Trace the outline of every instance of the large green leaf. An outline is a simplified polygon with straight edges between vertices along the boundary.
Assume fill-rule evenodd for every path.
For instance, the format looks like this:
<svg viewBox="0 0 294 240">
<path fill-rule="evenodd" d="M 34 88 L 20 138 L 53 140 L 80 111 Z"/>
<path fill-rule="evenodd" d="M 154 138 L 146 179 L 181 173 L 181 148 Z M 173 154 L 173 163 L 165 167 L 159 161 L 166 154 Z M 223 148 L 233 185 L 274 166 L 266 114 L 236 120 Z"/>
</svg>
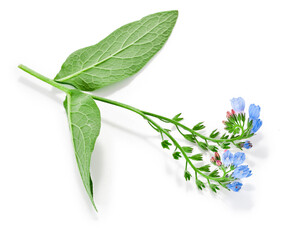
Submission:
<svg viewBox="0 0 294 240">
<path fill-rule="evenodd" d="M 78 50 L 70 55 L 63 64 L 60 71 L 57 75 L 54 80 L 63 83 L 70 84 L 81 90 L 90 91 L 106 86 L 124 79 L 136 73 L 160 50 L 169 37 L 177 19 L 178 11 L 167 11 L 153 14 L 145 17 L 138 21 L 127 24 L 116 30 L 100 42 L 95 45 Z"/>
<path fill-rule="evenodd" d="M 66 110 L 73 141 L 76 159 L 82 180 L 87 192 L 96 211 L 97 211 L 93 198 L 93 186 L 90 173 L 90 166 L 91 156 L 94 148 L 95 142 L 98 136 L 100 131 L 101 121 L 100 113 L 99 109 L 93 99 L 88 95 L 81 92 L 77 90 L 72 90 L 67 96 L 64 102 L 64 106 Z"/>
</svg>

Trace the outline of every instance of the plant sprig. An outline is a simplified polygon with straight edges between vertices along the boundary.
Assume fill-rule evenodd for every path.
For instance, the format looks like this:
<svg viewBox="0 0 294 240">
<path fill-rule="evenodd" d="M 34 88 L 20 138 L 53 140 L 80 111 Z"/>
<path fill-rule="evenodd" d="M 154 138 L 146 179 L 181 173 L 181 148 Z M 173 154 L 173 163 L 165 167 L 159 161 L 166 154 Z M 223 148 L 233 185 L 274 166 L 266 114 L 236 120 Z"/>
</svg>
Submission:
<svg viewBox="0 0 294 240">
<path fill-rule="evenodd" d="M 67 59 L 54 79 L 50 79 L 23 65 L 19 65 L 19 68 L 33 76 L 66 93 L 64 104 L 68 119 L 78 166 L 84 186 L 96 211 L 97 209 L 94 202 L 93 187 L 90 172 L 90 162 L 95 143 L 100 131 L 101 122 L 100 111 L 95 101 L 102 102 L 126 109 L 139 115 L 161 136 L 161 146 L 166 149 L 174 148 L 172 155 L 175 160 L 185 159 L 184 177 L 188 182 L 194 174 L 196 186 L 201 190 L 207 186 L 215 193 L 222 187 L 228 190 L 239 191 L 242 184 L 236 180 L 251 176 L 251 171 L 246 165 L 241 165 L 245 159 L 243 153 L 238 152 L 233 155 L 228 149 L 233 145 L 241 149 L 245 148 L 249 149 L 253 145 L 248 141 L 243 141 L 253 136 L 263 123 L 259 118 L 260 106 L 250 105 L 248 120 L 243 110 L 246 102 L 240 98 L 232 100 L 233 111 L 227 113 L 227 119 L 224 123 L 226 131 L 223 135 L 216 129 L 206 136 L 198 132 L 205 128 L 203 121 L 190 128 L 184 124 L 182 115 L 178 114 L 170 118 L 142 110 L 126 104 L 90 94 L 81 91 L 92 91 L 129 77 L 141 69 L 161 48 L 167 40 L 176 22 L 178 15 L 178 11 L 168 11 L 154 14 L 145 17 L 138 21 L 122 26 L 96 45 L 81 49 L 71 54 Z M 193 146 L 182 146 L 170 130 L 161 126 L 156 120 L 169 124 L 174 125 L 176 129 L 185 140 L 193 144 Z M 204 161 L 202 152 L 193 153 L 196 150 L 207 151 L 213 155 L 207 165 Z M 218 149 L 226 150 L 221 157 Z M 68 88 L 66 84 L 72 85 L 74 89 Z M 196 167 L 195 162 L 204 164 Z"/>
</svg>

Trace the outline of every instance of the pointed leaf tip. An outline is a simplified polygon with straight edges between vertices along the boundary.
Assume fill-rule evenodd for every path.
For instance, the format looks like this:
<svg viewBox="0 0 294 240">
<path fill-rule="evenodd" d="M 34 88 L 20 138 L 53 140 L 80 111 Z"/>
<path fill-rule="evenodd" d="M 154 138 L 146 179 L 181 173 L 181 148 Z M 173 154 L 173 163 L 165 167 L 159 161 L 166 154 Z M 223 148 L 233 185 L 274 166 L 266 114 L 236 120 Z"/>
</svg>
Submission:
<svg viewBox="0 0 294 240">
<path fill-rule="evenodd" d="M 81 90 L 92 91 L 125 79 L 133 75 L 143 68 L 148 61 L 160 50 L 170 36 L 176 22 L 178 15 L 178 11 L 174 10 L 170 11 L 160 12 L 146 16 L 140 20 L 125 25 L 116 30 L 97 44 L 76 51 L 68 57 L 62 66 L 60 71 L 56 76 L 54 80 L 58 82 L 70 84 Z"/>
<path fill-rule="evenodd" d="M 91 156 L 94 149 L 95 143 L 100 131 L 101 122 L 100 111 L 93 99 L 88 95 L 81 92 L 77 90 L 72 90 L 67 96 L 64 102 L 64 106 L 66 110 L 74 147 L 76 159 L 79 170 L 84 186 L 91 201 L 95 210 L 97 211 L 93 196 L 93 185 L 90 172 L 90 166 Z"/>
</svg>

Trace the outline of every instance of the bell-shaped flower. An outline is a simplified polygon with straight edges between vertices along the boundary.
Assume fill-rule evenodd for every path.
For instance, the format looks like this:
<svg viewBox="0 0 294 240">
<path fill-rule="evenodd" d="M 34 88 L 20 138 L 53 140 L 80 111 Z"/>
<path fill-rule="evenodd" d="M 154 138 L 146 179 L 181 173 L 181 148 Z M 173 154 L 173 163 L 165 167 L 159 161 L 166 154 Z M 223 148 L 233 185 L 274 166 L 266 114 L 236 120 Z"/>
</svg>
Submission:
<svg viewBox="0 0 294 240">
<path fill-rule="evenodd" d="M 240 165 L 244 162 L 246 157 L 245 158 L 245 153 L 241 152 L 238 152 L 234 154 L 233 159 L 233 165 L 236 167 Z"/>
<path fill-rule="evenodd" d="M 259 118 L 260 114 L 260 107 L 259 105 L 251 104 L 249 108 L 249 119 L 252 120 L 256 119 L 257 120 Z"/>
<path fill-rule="evenodd" d="M 262 121 L 259 119 L 254 119 L 253 122 L 251 133 L 256 133 L 262 125 Z"/>
<path fill-rule="evenodd" d="M 222 157 L 222 161 L 224 166 L 227 167 L 233 163 L 233 154 L 228 150 L 224 152 Z"/>
<path fill-rule="evenodd" d="M 240 113 L 244 111 L 245 107 L 245 102 L 243 98 L 241 97 L 237 97 L 239 98 L 235 98 L 231 99 L 231 105 L 233 109 L 236 113 Z"/>
<path fill-rule="evenodd" d="M 250 177 L 252 175 L 251 171 L 248 167 L 247 165 L 240 165 L 242 166 L 238 166 L 234 171 L 232 174 L 232 177 L 236 179 L 242 179 L 240 178 Z"/>
</svg>

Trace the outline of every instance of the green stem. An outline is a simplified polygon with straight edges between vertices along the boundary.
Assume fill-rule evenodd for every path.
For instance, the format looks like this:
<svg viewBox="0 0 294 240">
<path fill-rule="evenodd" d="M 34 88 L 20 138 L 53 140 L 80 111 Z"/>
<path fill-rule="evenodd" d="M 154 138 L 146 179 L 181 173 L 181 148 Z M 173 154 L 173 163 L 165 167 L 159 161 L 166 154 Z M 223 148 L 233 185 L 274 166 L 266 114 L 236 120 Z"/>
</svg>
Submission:
<svg viewBox="0 0 294 240">
<path fill-rule="evenodd" d="M 71 90 L 58 83 L 38 73 L 28 67 L 21 64 L 18 67 L 24 71 L 37 78 L 51 85 L 68 94 L 70 91 Z"/>
<path fill-rule="evenodd" d="M 213 180 L 218 182 L 226 178 L 224 176 L 217 178 L 206 175 L 197 169 L 193 164 L 181 146 L 170 133 L 161 127 L 155 122 L 150 118 L 149 119 L 148 115 L 174 124 L 206 140 L 217 141 L 216 139 L 208 138 L 175 121 L 171 119 L 155 114 L 143 111 L 128 105 L 115 101 L 97 96 L 89 94 L 93 99 L 113 105 L 121 107 L 134 112 L 141 116 L 150 123 L 162 133 L 166 135 L 181 152 L 183 156 L 186 160 L 186 167 L 188 163 L 194 171 L 196 175 L 199 174 L 205 178 Z M 69 95 L 71 90 L 60 84 L 42 75 L 27 67 L 23 65 L 19 65 L 18 67 L 26 72 L 39 79 L 63 91 Z M 225 140 L 217 140 L 220 142 Z"/>
<path fill-rule="evenodd" d="M 90 95 L 93 99 L 110 104 L 124 108 L 129 110 L 135 112 L 140 115 L 149 122 L 151 123 L 158 129 L 163 133 L 174 143 L 175 147 L 179 149 L 181 152 L 186 161 L 186 165 L 189 164 L 194 171 L 204 177 L 204 178 L 213 180 L 218 182 L 219 181 L 225 178 L 225 176 L 219 177 L 221 178 L 211 177 L 207 175 L 206 175 L 197 169 L 193 164 L 189 158 L 186 153 L 180 145 L 174 138 L 174 137 L 165 130 L 158 125 L 158 124 L 148 117 L 146 116 L 145 112 L 142 111 L 138 109 L 125 104 L 108 99 L 93 95 Z"/>
<path fill-rule="evenodd" d="M 145 114 L 149 116 L 151 116 L 157 118 L 161 120 L 168 121 L 168 122 L 180 127 L 185 130 L 207 141 L 207 140 L 213 142 L 217 143 L 222 142 L 231 142 L 243 139 L 244 131 L 245 130 L 241 129 L 242 131 L 241 135 L 238 137 L 230 139 L 216 139 L 208 137 L 205 136 L 197 132 L 182 124 L 181 123 L 163 116 L 156 114 L 144 111 L 141 111 Z"/>
<path fill-rule="evenodd" d="M 93 99 L 110 104 L 124 108 L 134 112 L 140 115 L 154 126 L 163 133 L 172 141 L 176 148 L 178 148 L 181 152 L 183 156 L 186 160 L 186 164 L 188 163 L 193 169 L 193 170 L 206 178 L 208 177 L 208 176 L 199 171 L 192 163 L 186 153 L 180 145 L 174 138 L 174 137 L 161 127 L 158 124 L 148 117 L 140 110 L 131 106 L 118 102 L 93 95 L 90 95 Z"/>
</svg>

